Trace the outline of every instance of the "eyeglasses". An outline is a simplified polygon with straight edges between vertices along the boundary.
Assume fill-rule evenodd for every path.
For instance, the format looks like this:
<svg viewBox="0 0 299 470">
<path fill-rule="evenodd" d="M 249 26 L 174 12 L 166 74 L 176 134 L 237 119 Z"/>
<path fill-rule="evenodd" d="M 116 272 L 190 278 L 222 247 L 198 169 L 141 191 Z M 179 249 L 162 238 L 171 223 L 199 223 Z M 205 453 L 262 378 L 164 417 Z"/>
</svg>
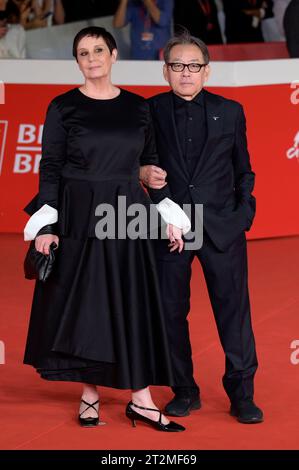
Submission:
<svg viewBox="0 0 299 470">
<path fill-rule="evenodd" d="M 172 71 L 177 72 L 181 72 L 185 70 L 185 67 L 187 67 L 190 73 L 197 73 L 201 71 L 202 67 L 205 67 L 207 64 L 192 63 L 188 64 L 174 62 L 172 63 L 168 63 L 167 65 L 171 67 Z"/>
</svg>

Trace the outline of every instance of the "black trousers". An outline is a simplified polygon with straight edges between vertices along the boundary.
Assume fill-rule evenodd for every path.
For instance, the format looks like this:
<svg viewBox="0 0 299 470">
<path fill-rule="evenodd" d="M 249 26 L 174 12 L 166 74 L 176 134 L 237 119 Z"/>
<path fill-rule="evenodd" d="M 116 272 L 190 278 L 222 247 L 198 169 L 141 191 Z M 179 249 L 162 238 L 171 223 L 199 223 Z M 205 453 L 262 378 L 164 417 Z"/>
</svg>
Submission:
<svg viewBox="0 0 299 470">
<path fill-rule="evenodd" d="M 190 308 L 190 286 L 192 261 L 196 255 L 202 266 L 216 322 L 220 340 L 225 354 L 226 362 L 223 384 L 225 391 L 232 402 L 252 398 L 254 390 L 253 381 L 257 366 L 255 343 L 251 322 L 248 286 L 247 251 L 245 234 L 242 233 L 226 252 L 220 252 L 205 233 L 202 248 L 196 251 L 187 251 L 170 253 L 167 240 L 159 240 L 156 244 L 156 251 L 158 266 L 158 270 L 166 320 L 166 325 L 169 339 L 172 364 L 174 369 L 175 385 L 172 390 L 177 394 L 190 395 L 199 394 L 199 388 L 193 377 L 192 353 L 189 336 L 188 315 Z"/>
</svg>

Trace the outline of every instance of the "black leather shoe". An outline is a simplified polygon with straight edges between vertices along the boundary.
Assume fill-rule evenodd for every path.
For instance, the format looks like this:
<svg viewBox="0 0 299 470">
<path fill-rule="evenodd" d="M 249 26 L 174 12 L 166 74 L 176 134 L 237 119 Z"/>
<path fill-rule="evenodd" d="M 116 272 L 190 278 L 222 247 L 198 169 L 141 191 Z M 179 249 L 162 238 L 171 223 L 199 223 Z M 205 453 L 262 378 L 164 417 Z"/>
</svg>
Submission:
<svg viewBox="0 0 299 470">
<path fill-rule="evenodd" d="M 176 395 L 165 407 L 165 413 L 168 415 L 181 417 L 188 416 L 192 410 L 197 410 L 201 408 L 201 402 L 199 396 L 195 396 L 191 397 L 185 396 L 186 397 Z"/>
<path fill-rule="evenodd" d="M 241 401 L 231 405 L 230 412 L 231 416 L 234 416 L 240 423 L 247 424 L 254 424 L 263 422 L 263 413 L 261 409 L 256 406 L 252 400 L 247 400 L 245 401 Z"/>
<path fill-rule="evenodd" d="M 126 410 L 126 416 L 131 420 L 133 427 L 136 427 L 136 421 L 138 420 L 150 425 L 156 429 L 160 431 L 169 432 L 180 432 L 185 430 L 185 427 L 171 420 L 168 424 L 162 424 L 162 413 L 160 410 L 143 407 L 135 404 L 132 401 L 127 404 Z M 155 411 L 159 413 L 158 421 L 154 421 L 142 415 L 134 410 L 133 407 L 135 407 L 139 409 L 151 411 Z"/>
<path fill-rule="evenodd" d="M 99 422 L 99 415 L 96 417 L 89 417 L 83 418 L 82 416 L 89 408 L 93 408 L 97 413 L 98 415 L 98 411 L 95 405 L 99 404 L 99 400 L 98 400 L 93 403 L 89 403 L 82 399 L 81 398 L 81 402 L 88 406 L 79 414 L 78 419 L 79 422 L 81 426 L 86 427 L 93 427 L 98 426 Z"/>
</svg>

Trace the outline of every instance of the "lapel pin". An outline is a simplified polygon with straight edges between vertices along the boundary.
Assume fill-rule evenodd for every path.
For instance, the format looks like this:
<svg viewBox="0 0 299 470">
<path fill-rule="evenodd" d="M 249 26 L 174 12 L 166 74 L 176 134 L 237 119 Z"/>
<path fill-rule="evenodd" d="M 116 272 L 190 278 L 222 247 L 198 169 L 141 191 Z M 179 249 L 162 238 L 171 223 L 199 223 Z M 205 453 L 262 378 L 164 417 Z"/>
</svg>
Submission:
<svg viewBox="0 0 299 470">
<path fill-rule="evenodd" d="M 213 118 L 215 121 L 221 117 L 219 116 L 213 116 Z"/>
</svg>

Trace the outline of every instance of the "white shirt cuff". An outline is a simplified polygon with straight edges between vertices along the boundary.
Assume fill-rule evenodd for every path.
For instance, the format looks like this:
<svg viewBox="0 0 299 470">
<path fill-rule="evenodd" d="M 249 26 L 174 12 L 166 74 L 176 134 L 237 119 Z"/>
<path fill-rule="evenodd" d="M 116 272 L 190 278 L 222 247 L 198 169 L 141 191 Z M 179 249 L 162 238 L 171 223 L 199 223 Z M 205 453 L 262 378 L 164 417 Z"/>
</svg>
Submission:
<svg viewBox="0 0 299 470">
<path fill-rule="evenodd" d="M 182 210 L 180 206 L 170 199 L 166 197 L 156 205 L 156 207 L 166 224 L 171 224 L 181 229 L 184 235 L 190 231 L 191 227 L 191 223 L 186 213 Z"/>
<path fill-rule="evenodd" d="M 261 7 L 263 8 L 260 8 L 260 19 L 263 19 L 265 17 L 266 13 L 266 12 L 265 8 Z"/>
<path fill-rule="evenodd" d="M 260 21 L 261 21 L 259 17 L 255 16 L 253 16 L 252 19 L 252 26 L 253 28 L 257 28 L 259 25 Z"/>
<path fill-rule="evenodd" d="M 52 224 L 58 222 L 58 211 L 52 207 L 45 203 L 40 209 L 31 216 L 26 225 L 24 229 L 24 240 L 27 241 L 33 240 L 36 236 L 40 229 L 46 225 Z"/>
</svg>

